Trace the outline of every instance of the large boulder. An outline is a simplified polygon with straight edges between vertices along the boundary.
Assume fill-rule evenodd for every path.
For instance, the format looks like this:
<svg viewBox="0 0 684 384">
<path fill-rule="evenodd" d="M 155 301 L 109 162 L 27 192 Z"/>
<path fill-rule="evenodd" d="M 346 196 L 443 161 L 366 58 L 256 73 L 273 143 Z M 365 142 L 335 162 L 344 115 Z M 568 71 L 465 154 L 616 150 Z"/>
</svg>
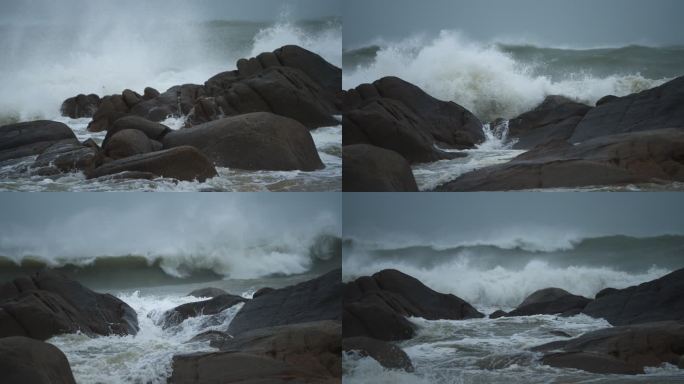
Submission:
<svg viewBox="0 0 684 384">
<path fill-rule="evenodd" d="M 591 303 L 584 308 L 583 313 L 593 317 L 603 318 L 613 325 L 621 325 L 670 320 L 684 321 L 684 269 L 680 269 L 658 279 L 638 285 L 619 290 L 615 289 L 601 291 Z"/>
<path fill-rule="evenodd" d="M 385 368 L 394 369 L 402 369 L 411 373 L 414 369 L 411 360 L 401 348 L 391 343 L 367 337 L 351 337 L 349 338 L 344 338 L 342 342 L 342 349 L 346 352 L 354 352 L 359 354 L 364 357 L 369 356 L 375 360 Z"/>
<path fill-rule="evenodd" d="M 228 329 L 228 333 L 235 335 L 255 329 L 283 325 L 324 320 L 341 320 L 341 291 L 342 287 L 341 278 L 341 270 L 337 269 L 314 279 L 291 286 L 275 290 L 246 302 L 242 308 L 231 322 Z"/>
<path fill-rule="evenodd" d="M 338 121 L 332 116 L 338 112 L 333 99 L 327 96 L 324 90 L 299 69 L 285 67 L 272 67 L 247 77 L 238 77 L 236 72 L 225 72 L 217 75 L 207 81 L 205 87 L 207 97 L 198 99 L 194 106 L 194 110 L 190 117 L 190 121 L 194 124 L 210 121 L 226 116 L 231 116 L 253 112 L 270 112 L 297 120 L 309 129 L 337 125 Z"/>
<path fill-rule="evenodd" d="M 257 112 L 221 119 L 189 128 L 170 132 L 163 139 L 163 146 L 167 148 L 189 145 L 198 149 L 218 166 L 249 170 L 294 170 L 313 171 L 324 167 L 318 154 L 312 136 L 306 128 L 295 120 L 265 112 Z"/>
<path fill-rule="evenodd" d="M 671 321 L 624 326 L 620 326 L 586 333 L 574 339 L 553 342 L 533 348 L 534 351 L 547 353 L 542 358 L 542 363 L 561 368 L 574 368 L 596 373 L 609 374 L 644 374 L 644 367 L 658 367 L 665 363 L 681 366 L 681 357 L 684 353 L 684 323 Z"/>
<path fill-rule="evenodd" d="M 101 101 L 99 96 L 94 94 L 85 95 L 80 93 L 79 95 L 66 99 L 61 106 L 61 115 L 73 118 L 77 118 L 92 117 L 99 107 Z"/>
<path fill-rule="evenodd" d="M 379 272 L 369 277 L 365 276 L 345 284 L 343 301 L 344 305 L 344 337 L 365 336 L 387 341 L 407 339 L 413 337 L 413 327 L 404 317 L 421 317 L 429 320 L 446 319 L 456 320 L 485 317 L 479 311 L 463 300 L 451 294 L 442 294 L 431 289 L 416 279 L 399 271 L 387 269 Z"/>
<path fill-rule="evenodd" d="M 62 123 L 44 120 L 36 120 L 38 121 L 25 122 L 7 125 L 0 127 L 0 161 L 35 155 L 40 154 L 49 147 L 58 142 L 64 141 L 73 142 L 76 140 L 76 136 L 69 127 Z"/>
<path fill-rule="evenodd" d="M 527 297 L 517 308 L 504 316 L 526 316 L 542 314 L 552 314 L 573 315 L 578 314 L 592 300 L 581 296 L 574 295 L 560 288 L 547 288 L 536 291 Z"/>
<path fill-rule="evenodd" d="M 58 348 L 51 344 L 25 337 L 15 336 L 0 338 L 0 370 L 3 384 L 76 384 L 66 356 Z"/>
<path fill-rule="evenodd" d="M 155 151 L 156 150 L 160 150 L 162 146 L 160 142 L 154 142 L 147 137 L 142 131 L 133 129 L 125 129 L 119 131 L 111 136 L 107 142 L 103 145 L 103 149 L 106 156 L 112 159 L 120 159 L 135 155 L 143 154 Z"/>
<path fill-rule="evenodd" d="M 660 86 L 638 93 L 605 101 L 589 111 L 576 127 L 570 141 L 574 143 L 583 142 L 601 136 L 623 133 L 670 128 L 684 129 L 684 81 L 684 77 L 679 77 Z"/>
<path fill-rule="evenodd" d="M 353 192 L 417 192 L 418 188 L 413 174 L 409 164 L 402 156 L 393 151 L 366 144 L 356 144 L 343 147 L 343 170 L 342 174 L 344 191 Z"/>
<path fill-rule="evenodd" d="M 99 294 L 56 272 L 44 271 L 28 277 L 21 277 L 0 286 L 0 337 L 15 336 L 26 336 L 40 340 L 45 340 L 55 335 L 80 331 L 89 335 L 119 335 L 136 334 L 138 330 L 137 313 L 124 302 L 109 294 Z"/>
<path fill-rule="evenodd" d="M 136 130 L 141 132 L 151 140 L 157 141 L 161 141 L 165 135 L 172 131 L 170 128 L 162 124 L 154 122 L 138 116 L 126 116 L 116 120 L 108 130 L 105 138 L 102 143 L 102 147 L 105 147 L 112 136 L 123 130 Z"/>
<path fill-rule="evenodd" d="M 121 95 L 111 95 L 103 97 L 97 110 L 93 115 L 93 120 L 88 125 L 87 129 L 91 132 L 99 132 L 108 130 L 116 120 L 128 114 L 129 110 L 129 107 L 126 103 Z"/>
<path fill-rule="evenodd" d="M 99 147 L 86 145 L 80 143 L 75 140 L 66 140 L 58 142 L 49 147 L 37 157 L 32 166 L 32 173 L 41 174 L 52 174 L 77 170 L 85 171 L 89 171 L 102 164 L 104 159 Z"/>
<path fill-rule="evenodd" d="M 240 296 L 225 294 L 221 294 L 211 299 L 197 302 L 193 302 L 180 305 L 164 313 L 160 322 L 163 328 L 166 328 L 177 325 L 189 318 L 204 315 L 215 315 L 237 304 L 245 302 L 249 300 Z"/>
<path fill-rule="evenodd" d="M 203 353 L 175 356 L 173 360 L 173 373 L 168 382 L 176 384 L 225 383 L 262 383 L 303 382 L 310 383 L 339 382 L 341 378 L 341 323 L 334 321 L 319 321 L 264 328 L 247 331 L 236 336 L 213 341 L 212 346 L 219 348 L 219 352 Z"/>
<path fill-rule="evenodd" d="M 471 148 L 484 141 L 484 134 L 482 130 L 482 123 L 471 113 L 464 108 L 452 102 L 441 101 L 432 97 L 414 85 L 395 77 L 386 77 L 369 84 L 363 84 L 345 93 L 345 115 L 368 104 L 373 100 L 393 100 L 395 106 L 404 106 L 387 110 L 390 114 L 400 110 L 403 115 L 398 121 L 413 120 L 412 128 L 418 130 L 432 138 L 433 143 L 446 147 L 458 149 Z M 366 125 L 360 121 L 356 123 L 359 130 L 367 134 L 375 128 L 371 125 Z M 402 125 L 396 124 L 397 129 L 409 129 Z M 372 143 L 381 147 L 382 143 Z M 354 142 L 345 142 L 345 144 L 354 144 Z"/>
<path fill-rule="evenodd" d="M 515 149 L 529 149 L 558 140 L 568 140 L 572 135 L 576 126 L 592 107 L 574 101 L 562 96 L 553 95 L 546 97 L 544 101 L 534 109 L 519 116 L 509 121 L 509 137 L 518 139 L 514 146 Z"/>
<path fill-rule="evenodd" d="M 170 149 L 131 156 L 106 163 L 85 174 L 90 179 L 127 172 L 130 176 L 151 174 L 156 176 L 188 181 L 198 180 L 202 182 L 217 175 L 215 168 L 209 159 L 202 153 L 192 146 L 179 146 Z"/>
<path fill-rule="evenodd" d="M 684 181 L 684 130 L 672 129 L 663 129 L 599 137 L 576 145 L 560 142 L 540 147 L 525 153 L 504 164 L 487 167 L 467 173 L 437 188 L 436 191 L 473 191 L 576 187 L 611 185 L 622 185 L 638 183 Z"/>
<path fill-rule="evenodd" d="M 343 145 L 369 144 L 399 153 L 411 163 L 420 163 L 436 161 L 450 157 L 450 153 L 439 150 L 435 146 L 435 141 L 431 134 L 424 128 L 425 122 L 411 110 L 403 104 L 395 100 L 384 98 L 374 98 L 364 102 L 356 108 L 346 112 L 343 119 Z"/>
</svg>

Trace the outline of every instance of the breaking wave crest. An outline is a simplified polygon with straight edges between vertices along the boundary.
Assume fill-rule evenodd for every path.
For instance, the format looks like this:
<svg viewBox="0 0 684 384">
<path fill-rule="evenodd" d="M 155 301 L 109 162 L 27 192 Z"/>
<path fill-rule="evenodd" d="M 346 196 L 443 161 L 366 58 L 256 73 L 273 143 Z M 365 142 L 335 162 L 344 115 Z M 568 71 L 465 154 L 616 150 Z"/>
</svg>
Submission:
<svg viewBox="0 0 684 384">
<path fill-rule="evenodd" d="M 343 84 L 346 89 L 387 76 L 397 76 L 418 86 L 433 96 L 440 99 L 453 101 L 470 110 L 486 122 L 500 117 L 510 119 L 535 107 L 548 95 L 559 94 L 592 105 L 600 98 L 610 94 L 622 96 L 654 87 L 681 73 L 677 73 L 684 65 L 684 48 L 668 48 L 671 52 L 662 52 L 659 56 L 651 52 L 645 57 L 655 61 L 644 63 L 634 61 L 643 58 L 643 51 L 617 49 L 622 56 L 595 50 L 556 50 L 526 46 L 521 47 L 494 43 L 481 43 L 468 40 L 457 31 L 442 31 L 436 38 L 415 37 L 398 42 L 367 47 L 345 52 L 345 70 Z M 558 62 L 569 63 L 574 66 L 559 66 Z M 663 67 L 658 71 L 647 71 L 653 67 Z M 602 57 L 607 63 L 596 60 Z"/>
</svg>

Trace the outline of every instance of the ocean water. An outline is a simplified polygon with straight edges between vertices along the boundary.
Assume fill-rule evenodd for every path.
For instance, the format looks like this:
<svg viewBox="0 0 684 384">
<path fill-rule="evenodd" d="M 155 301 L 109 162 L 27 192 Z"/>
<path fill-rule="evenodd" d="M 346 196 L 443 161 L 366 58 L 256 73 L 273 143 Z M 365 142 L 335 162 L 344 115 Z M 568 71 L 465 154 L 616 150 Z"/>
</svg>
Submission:
<svg viewBox="0 0 684 384">
<path fill-rule="evenodd" d="M 598 291 L 608 287 L 623 288 L 655 279 L 683 266 L 684 236 L 678 235 L 639 237 L 617 235 L 603 236 L 581 236 L 565 231 L 557 231 L 546 228 L 521 228 L 516 231 L 462 241 L 426 244 L 406 238 L 377 241 L 364 238 L 349 238 L 344 241 L 343 280 L 349 280 L 387 268 L 394 268 L 415 277 L 439 292 L 451 293 L 469 302 L 486 315 L 498 309 L 509 311 L 521 303 L 526 296 L 539 289 L 555 286 L 592 299 Z M 532 347 L 563 338 L 552 332 L 561 331 L 573 336 L 611 326 L 606 321 L 582 315 L 566 318 L 548 315 L 509 318 L 431 321 L 420 318 L 410 319 L 418 328 L 415 338 L 397 343 L 413 361 L 415 372 L 389 371 L 370 358 L 364 358 L 352 353 L 344 356 L 344 383 L 617 383 L 684 383 L 684 372 L 668 365 L 649 368 L 647 374 L 634 376 L 593 374 L 577 370 L 548 367 L 539 363 L 540 354 L 528 351 Z"/>
<path fill-rule="evenodd" d="M 101 8 L 108 6 L 100 3 L 83 11 L 92 18 L 92 23 L 83 24 L 59 17 L 49 22 L 38 24 L 20 21 L 0 26 L 0 67 L 0 124 L 45 119 L 65 122 L 82 141 L 90 137 L 101 143 L 105 133 L 92 133 L 85 130 L 90 119 L 72 119 L 61 116 L 59 110 L 64 99 L 80 93 L 114 94 L 128 88 L 141 93 L 148 85 L 162 92 L 174 85 L 190 83 L 201 84 L 217 73 L 233 69 L 238 59 L 273 50 L 287 44 L 295 44 L 317 53 L 333 64 L 341 67 L 341 19 L 335 18 L 292 22 L 290 15 L 284 14 L 276 22 L 251 22 L 219 20 L 208 22 L 192 21 L 193 8 L 189 3 L 169 14 L 149 20 L 142 15 L 119 14 L 125 11 L 115 7 L 105 14 Z M 27 169 L 36 157 L 29 157 L 0 164 L 0 190 L 11 191 L 341 191 L 341 125 L 315 129 L 312 134 L 325 169 L 311 172 L 289 171 L 285 172 L 251 171 L 217 168 L 219 176 L 202 183 L 163 179 L 147 180 L 86 180 L 82 172 L 76 172 L 47 177 L 31 176 Z M 164 123 L 175 130 L 183 126 L 183 118 L 170 118 Z"/>
<path fill-rule="evenodd" d="M 231 307 L 216 315 L 205 315 L 189 318 L 176 326 L 162 329 L 158 324 L 166 311 L 182 304 L 208 299 L 185 296 L 194 289 L 210 286 L 221 288 L 230 293 L 250 298 L 255 291 L 262 287 L 280 288 L 316 277 L 312 275 L 298 275 L 298 276 L 250 279 L 228 279 L 206 282 L 199 284 L 177 283 L 173 285 L 148 288 L 129 289 L 120 289 L 113 288 L 106 290 L 128 304 L 137 312 L 140 329 L 135 336 L 110 336 L 90 337 L 80 334 L 59 335 L 47 340 L 65 353 L 77 382 L 110 384 L 129 383 L 166 383 L 172 372 L 172 360 L 174 355 L 202 352 L 216 351 L 208 342 L 188 342 L 192 337 L 209 330 L 226 331 L 232 320 L 242 307 L 242 303 Z M 97 289 L 99 285 L 95 284 L 92 288 Z"/>
</svg>

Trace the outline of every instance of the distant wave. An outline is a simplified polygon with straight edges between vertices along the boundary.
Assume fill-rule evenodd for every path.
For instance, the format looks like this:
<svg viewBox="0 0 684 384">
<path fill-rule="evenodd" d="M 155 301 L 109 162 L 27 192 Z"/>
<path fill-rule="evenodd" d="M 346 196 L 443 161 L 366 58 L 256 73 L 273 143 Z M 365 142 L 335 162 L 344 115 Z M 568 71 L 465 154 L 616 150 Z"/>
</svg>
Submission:
<svg viewBox="0 0 684 384">
<path fill-rule="evenodd" d="M 459 241 L 454 243 L 431 244 L 427 242 L 419 242 L 411 244 L 398 244 L 394 242 L 383 242 L 369 241 L 347 237 L 345 243 L 349 245 L 358 246 L 368 250 L 393 252 L 414 249 L 423 249 L 438 252 L 451 252 L 472 249 L 480 249 L 519 250 L 535 253 L 547 253 L 572 250 L 578 248 L 608 248 L 613 247 L 617 249 L 627 248 L 634 245 L 647 243 L 662 246 L 666 244 L 671 244 L 684 246 L 684 235 L 669 234 L 657 236 L 636 236 L 618 235 L 596 236 L 581 236 L 561 231 L 551 231 L 541 234 L 533 230 L 526 236 L 514 235 L 510 236 L 504 235 L 484 239 Z"/>
<path fill-rule="evenodd" d="M 672 78 L 684 74 L 684 47 L 652 47 L 634 46 L 594 49 L 565 49 L 497 43 L 482 43 L 468 40 L 456 31 L 442 31 L 437 37 L 428 39 L 416 37 L 399 42 L 368 46 L 345 51 L 343 60 L 345 69 L 343 83 L 345 89 L 386 76 L 398 76 L 419 86 L 434 97 L 455 102 L 464 106 L 487 122 L 499 117 L 512 118 L 538 105 L 549 94 L 559 94 L 592 105 L 600 98 L 610 94 L 621 96 L 655 87 Z"/>
<path fill-rule="evenodd" d="M 0 255 L 0 281 L 10 280 L 20 275 L 30 274 L 48 268 L 58 270 L 77 277 L 82 281 L 95 280 L 100 284 L 117 282 L 133 286 L 144 286 L 164 283 L 206 281 L 220 279 L 228 276 L 237 278 L 244 277 L 251 278 L 327 271 L 339 267 L 341 256 L 341 239 L 333 235 L 321 234 L 312 238 L 310 242 L 294 248 L 291 244 L 264 244 L 260 247 L 249 247 L 245 249 L 234 248 L 231 255 L 208 251 L 204 253 L 199 249 L 187 253 L 134 255 L 95 256 L 88 258 L 70 258 L 66 257 L 52 258 L 41 256 L 24 255 L 20 257 L 11 257 Z M 299 266 L 289 265 L 293 263 L 295 258 Z"/>
<path fill-rule="evenodd" d="M 600 290 L 609 287 L 622 288 L 655 279 L 673 270 L 684 267 L 684 235 L 667 235 L 647 237 L 635 237 L 622 235 L 590 237 L 569 237 L 560 241 L 529 241 L 535 235 L 533 230 L 527 237 L 517 237 L 500 241 L 476 241 L 436 246 L 427 244 L 401 245 L 393 247 L 388 243 L 379 244 L 346 238 L 344 242 L 343 274 L 346 280 L 373 273 L 386 268 L 398 269 L 417 278 L 435 290 L 452 293 L 472 303 L 485 306 L 515 307 L 528 295 L 536 290 L 549 287 L 559 287 L 576 294 L 592 297 Z"/>
</svg>

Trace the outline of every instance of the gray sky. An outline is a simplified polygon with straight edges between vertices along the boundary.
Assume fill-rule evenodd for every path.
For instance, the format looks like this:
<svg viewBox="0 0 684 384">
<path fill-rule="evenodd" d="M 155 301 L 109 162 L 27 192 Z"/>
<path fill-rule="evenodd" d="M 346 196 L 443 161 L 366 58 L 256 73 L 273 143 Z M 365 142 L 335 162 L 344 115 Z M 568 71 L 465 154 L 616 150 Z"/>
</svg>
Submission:
<svg viewBox="0 0 684 384">
<path fill-rule="evenodd" d="M 580 46 L 622 45 L 628 43 L 638 43 L 654 45 L 684 44 L 684 24 L 680 21 L 684 11 L 684 1 L 678 0 L 465 0 L 344 0 L 343 10 L 344 30 L 344 44 L 346 48 L 354 48 L 367 43 L 378 37 L 394 41 L 421 33 L 435 34 L 444 29 L 461 30 L 468 37 L 479 40 L 504 39 L 540 44 Z"/>
<path fill-rule="evenodd" d="M 26 20 L 35 22 L 69 20 L 82 18 L 91 10 L 100 10 L 106 13 L 118 15 L 129 13 L 143 13 L 156 18 L 167 16 L 179 16 L 185 19 L 212 20 L 218 19 L 233 20 L 275 20 L 283 11 L 287 11 L 293 19 L 305 19 L 326 16 L 339 16 L 341 13 L 340 0 L 115 0 L 24 0 L 20 1 L 0 1 L 0 21 L 5 22 L 9 21 Z"/>
<path fill-rule="evenodd" d="M 78 193 L 0 193 L 0 232 L 9 226 L 18 224 L 36 228 L 49 221 L 63 221 L 77 217 L 87 211 L 98 211 L 103 223 L 92 223 L 97 226 L 134 212 L 145 210 L 154 214 L 147 217 L 147 224 L 163 226 L 172 224 L 167 220 L 183 216 L 189 209 L 197 213 L 189 216 L 199 219 L 224 213 L 237 212 L 243 215 L 267 221 L 275 227 L 292 225 L 311 221 L 313 217 L 321 213 L 329 214 L 337 221 L 341 220 L 341 195 L 337 193 L 287 193 L 281 194 L 261 193 Z"/>
<path fill-rule="evenodd" d="M 396 238 L 408 237 L 436 241 L 465 240 L 484 233 L 493 234 L 514 231 L 522 236 L 534 236 L 544 231 L 569 232 L 581 235 L 591 234 L 598 235 L 621 234 L 642 236 L 677 233 L 684 234 L 684 194 L 679 193 L 502 193 L 365 193 L 348 193 L 343 195 L 344 215 L 343 236 L 358 237 L 380 241 L 386 235 Z"/>
</svg>

